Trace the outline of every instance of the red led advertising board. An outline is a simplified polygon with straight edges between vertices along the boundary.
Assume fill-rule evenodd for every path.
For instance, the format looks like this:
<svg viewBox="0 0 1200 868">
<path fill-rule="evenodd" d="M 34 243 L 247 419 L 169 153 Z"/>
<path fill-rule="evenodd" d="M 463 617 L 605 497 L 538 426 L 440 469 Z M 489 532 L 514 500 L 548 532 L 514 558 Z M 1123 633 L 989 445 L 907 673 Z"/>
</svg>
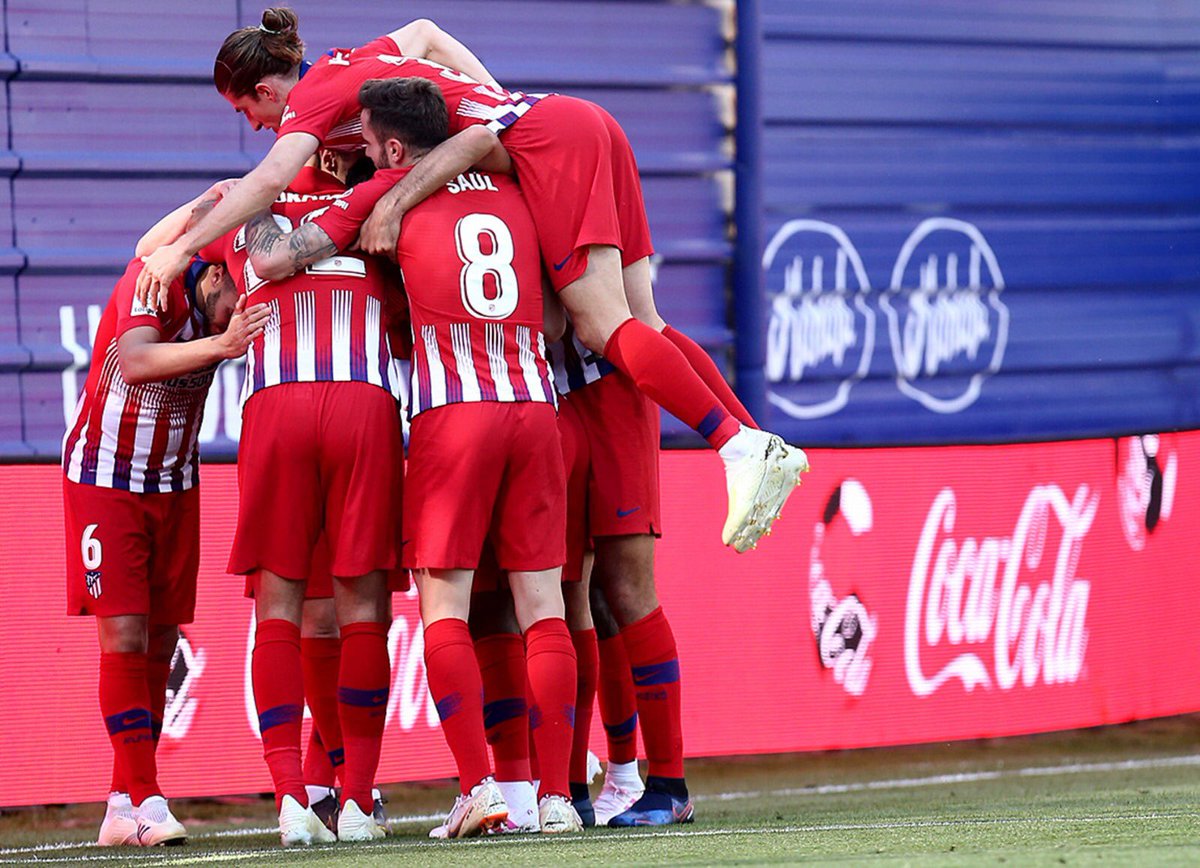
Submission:
<svg viewBox="0 0 1200 868">
<path fill-rule="evenodd" d="M 813 450 L 812 467 L 773 535 L 754 552 L 739 556 L 719 544 L 725 497 L 719 461 L 706 451 L 662 453 L 664 529 L 656 560 L 662 601 L 677 636 L 682 668 L 686 751 L 691 756 L 795 751 L 998 736 L 1095 725 L 1200 710 L 1197 538 L 1200 534 L 1200 432 L 1131 438 L 1007 446 Z M 0 804 L 12 805 L 102 800 L 112 760 L 96 702 L 97 645 L 91 619 L 65 617 L 60 469 L 52 466 L 0 467 L 0 744 L 21 746 L 0 763 Z M 236 467 L 212 465 L 202 468 L 203 548 L 197 616 L 177 654 L 159 763 L 161 781 L 170 797 L 268 791 L 248 685 L 252 612 L 239 580 L 223 574 L 236 513 Z M 447 777 L 454 773 L 425 684 L 416 598 L 397 594 L 392 632 L 393 682 L 379 782 Z M 604 755 L 597 719 L 591 745 Z"/>
</svg>

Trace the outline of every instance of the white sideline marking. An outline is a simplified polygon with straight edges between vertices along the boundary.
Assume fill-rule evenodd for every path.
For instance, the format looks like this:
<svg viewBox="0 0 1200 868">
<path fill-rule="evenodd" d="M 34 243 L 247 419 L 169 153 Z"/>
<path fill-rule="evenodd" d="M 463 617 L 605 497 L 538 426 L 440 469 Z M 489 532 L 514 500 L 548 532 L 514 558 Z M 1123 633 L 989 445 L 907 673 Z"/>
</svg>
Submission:
<svg viewBox="0 0 1200 868">
<path fill-rule="evenodd" d="M 889 779 L 843 784 L 815 785 L 804 787 L 770 790 L 735 792 L 695 796 L 693 801 L 727 801 L 767 796 L 780 797 L 803 795 L 824 795 L 977 782 L 1017 777 L 1045 777 L 1057 775 L 1091 773 L 1200 765 L 1200 755 L 1097 763 L 1026 767 L 1017 769 L 973 772 L 915 778 Z"/>
<path fill-rule="evenodd" d="M 1094 763 L 1082 763 L 892 779 L 780 789 L 697 795 L 694 801 L 732 801 L 751 798 L 825 795 L 978 782 L 1009 778 L 1036 777 L 1175 767 L 1200 766 L 1200 754 L 1192 755 Z M 1067 823 L 1089 823 L 1142 819 L 1168 819 L 1195 815 L 1191 812 L 1152 812 L 1123 815 L 1021 818 L 1010 817 L 797 826 L 762 828 L 678 830 L 662 829 L 652 831 L 630 830 L 637 837 L 716 836 L 748 834 L 847 831 L 975 825 L 1003 825 L 1027 822 Z M 269 854 L 280 857 L 289 852 L 309 853 L 314 851 L 305 847 L 290 851 L 274 848 L 211 854 L 190 854 L 172 858 L 163 851 L 163 861 L 153 863 L 168 865 L 207 862 L 235 861 Z M 455 841 L 453 846 L 521 844 L 552 840 L 566 843 L 596 839 L 556 836 L 545 838 L 534 835 Z M 94 843 L 60 842 L 32 846 L 0 849 L 0 857 L 38 854 L 77 849 L 100 849 Z M 249 836 L 274 833 L 274 826 L 224 830 L 190 836 L 194 840 Z M 99 862 L 129 859 L 132 853 L 118 851 L 61 858 L 59 862 Z M 399 823 L 435 822 L 445 818 L 442 814 L 395 816 L 390 822 Z M 392 844 L 406 847 L 447 846 L 445 842 L 406 840 Z M 0 864 L 30 864 L 25 860 L 0 858 Z M 375 845 L 375 849 L 393 849 L 385 845 Z"/>
</svg>

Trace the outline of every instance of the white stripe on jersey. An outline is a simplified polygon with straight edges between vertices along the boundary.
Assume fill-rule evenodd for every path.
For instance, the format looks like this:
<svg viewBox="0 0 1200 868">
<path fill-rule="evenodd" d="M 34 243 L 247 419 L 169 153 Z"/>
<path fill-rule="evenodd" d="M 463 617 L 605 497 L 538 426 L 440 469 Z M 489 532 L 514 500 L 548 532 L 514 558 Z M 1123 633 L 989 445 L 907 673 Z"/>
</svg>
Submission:
<svg viewBox="0 0 1200 868">
<path fill-rule="evenodd" d="M 83 455 L 87 440 L 88 428 L 88 421 L 85 419 L 68 461 L 68 479 L 78 480 L 82 471 Z M 86 390 L 79 395 L 71 423 L 64 437 L 64 450 L 66 445 L 66 440 L 70 435 L 81 416 L 86 395 Z"/>
<path fill-rule="evenodd" d="M 541 376 L 539 374 L 534 353 L 531 346 L 531 334 L 528 326 L 516 326 L 515 335 L 519 351 L 519 361 L 526 387 L 529 392 L 531 401 L 546 403 L 546 399 Z"/>
<path fill-rule="evenodd" d="M 139 414 L 134 440 L 134 447 L 131 461 L 130 486 L 130 491 L 142 491 L 145 487 L 145 467 L 148 462 L 153 442 L 156 425 L 156 418 L 147 418 L 144 414 Z M 171 423 L 173 428 L 177 414 L 171 412 Z M 168 461 L 171 453 L 167 452 L 163 459 Z M 148 396 L 142 393 L 143 400 Z"/>
<path fill-rule="evenodd" d="M 252 345 L 245 354 L 246 362 L 242 385 L 239 397 L 239 403 L 243 406 L 251 393 L 255 375 L 255 353 Z"/>
<path fill-rule="evenodd" d="M 497 400 L 507 402 L 515 401 L 515 393 L 510 380 L 508 366 L 505 354 L 504 326 L 499 323 L 485 323 L 485 342 L 490 370 L 497 394 Z"/>
<path fill-rule="evenodd" d="M 466 402 L 477 402 L 483 399 L 477 374 L 475 369 L 470 337 L 470 325 L 466 323 L 451 323 L 449 326 L 457 371 L 461 382 L 462 392 L 462 400 Z"/>
<path fill-rule="evenodd" d="M 296 360 L 296 380 L 304 382 L 314 381 L 316 377 L 316 341 L 315 332 L 316 324 L 315 297 L 313 291 L 294 292 L 293 301 L 295 308 Z"/>
<path fill-rule="evenodd" d="M 263 380 L 265 386 L 277 385 L 281 382 L 280 371 L 280 356 L 281 330 L 280 307 L 277 299 L 273 299 L 270 303 L 271 312 L 264 334 L 264 351 Z"/>
<path fill-rule="evenodd" d="M 546 376 L 550 384 L 550 393 L 554 401 L 557 408 L 557 392 L 553 367 L 551 365 L 546 350 L 546 344 L 545 335 L 540 330 L 537 332 L 538 354 L 545 361 L 546 369 Z"/>
<path fill-rule="evenodd" d="M 344 382 L 351 380 L 351 320 L 353 305 L 353 292 L 346 290 L 332 290 L 332 377 L 334 381 Z"/>
<path fill-rule="evenodd" d="M 430 407 L 443 406 L 446 402 L 446 383 L 445 370 L 440 355 L 435 327 L 431 325 L 426 325 L 421 327 L 424 349 L 429 376 L 431 393 Z"/>
<path fill-rule="evenodd" d="M 366 338 L 365 345 L 366 371 L 368 382 L 374 385 L 383 386 L 382 377 L 380 373 L 379 356 L 380 343 L 376 336 L 380 335 L 381 325 L 381 302 L 373 296 L 367 296 L 366 301 Z M 393 377 L 392 384 L 398 383 Z"/>
<path fill-rule="evenodd" d="M 96 484 L 112 488 L 115 469 L 115 453 L 118 446 L 117 440 L 113 433 L 119 431 L 125 403 L 125 389 L 107 389 L 102 412 L 100 448 L 97 457 Z M 112 381 L 114 377 L 119 375 L 118 368 L 117 344 L 115 340 L 109 346 L 105 360 L 102 381 Z"/>
</svg>

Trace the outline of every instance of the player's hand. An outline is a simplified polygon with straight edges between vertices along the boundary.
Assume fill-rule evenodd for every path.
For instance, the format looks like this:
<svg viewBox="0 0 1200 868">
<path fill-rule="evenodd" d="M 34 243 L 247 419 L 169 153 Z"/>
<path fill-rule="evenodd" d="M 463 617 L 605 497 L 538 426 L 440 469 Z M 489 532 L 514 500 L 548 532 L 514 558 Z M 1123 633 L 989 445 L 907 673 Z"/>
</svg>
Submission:
<svg viewBox="0 0 1200 868">
<path fill-rule="evenodd" d="M 248 308 L 246 304 L 247 296 L 241 295 L 238 299 L 226 331 L 217 337 L 218 344 L 221 348 L 223 358 L 228 359 L 238 358 L 245 354 L 252 343 L 265 329 L 271 313 L 269 305 L 257 304 Z"/>
<path fill-rule="evenodd" d="M 159 248 L 149 256 L 144 258 L 144 266 L 137 279 L 136 296 L 141 304 L 165 311 L 168 303 L 169 287 L 187 269 L 191 256 L 176 242 Z"/>
<path fill-rule="evenodd" d="M 361 228 L 356 247 L 366 253 L 394 259 L 403 213 L 397 206 L 389 205 L 384 196 L 377 204 Z"/>
</svg>

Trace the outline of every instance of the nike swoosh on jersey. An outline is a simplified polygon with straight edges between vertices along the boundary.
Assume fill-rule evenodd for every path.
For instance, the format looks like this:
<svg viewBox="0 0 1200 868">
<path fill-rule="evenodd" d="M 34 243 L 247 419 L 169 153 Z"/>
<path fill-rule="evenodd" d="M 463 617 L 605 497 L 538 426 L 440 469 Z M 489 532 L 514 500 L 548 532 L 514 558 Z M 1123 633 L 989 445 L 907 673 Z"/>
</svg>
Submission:
<svg viewBox="0 0 1200 868">
<path fill-rule="evenodd" d="M 561 271 L 568 263 L 574 256 L 574 252 L 569 254 L 559 263 L 554 264 L 553 267 L 555 271 Z"/>
<path fill-rule="evenodd" d="M 624 510 L 619 508 L 616 510 L 618 518 L 623 518 L 628 516 L 634 513 L 640 509 L 640 506 L 636 506 L 629 509 Z"/>
</svg>

